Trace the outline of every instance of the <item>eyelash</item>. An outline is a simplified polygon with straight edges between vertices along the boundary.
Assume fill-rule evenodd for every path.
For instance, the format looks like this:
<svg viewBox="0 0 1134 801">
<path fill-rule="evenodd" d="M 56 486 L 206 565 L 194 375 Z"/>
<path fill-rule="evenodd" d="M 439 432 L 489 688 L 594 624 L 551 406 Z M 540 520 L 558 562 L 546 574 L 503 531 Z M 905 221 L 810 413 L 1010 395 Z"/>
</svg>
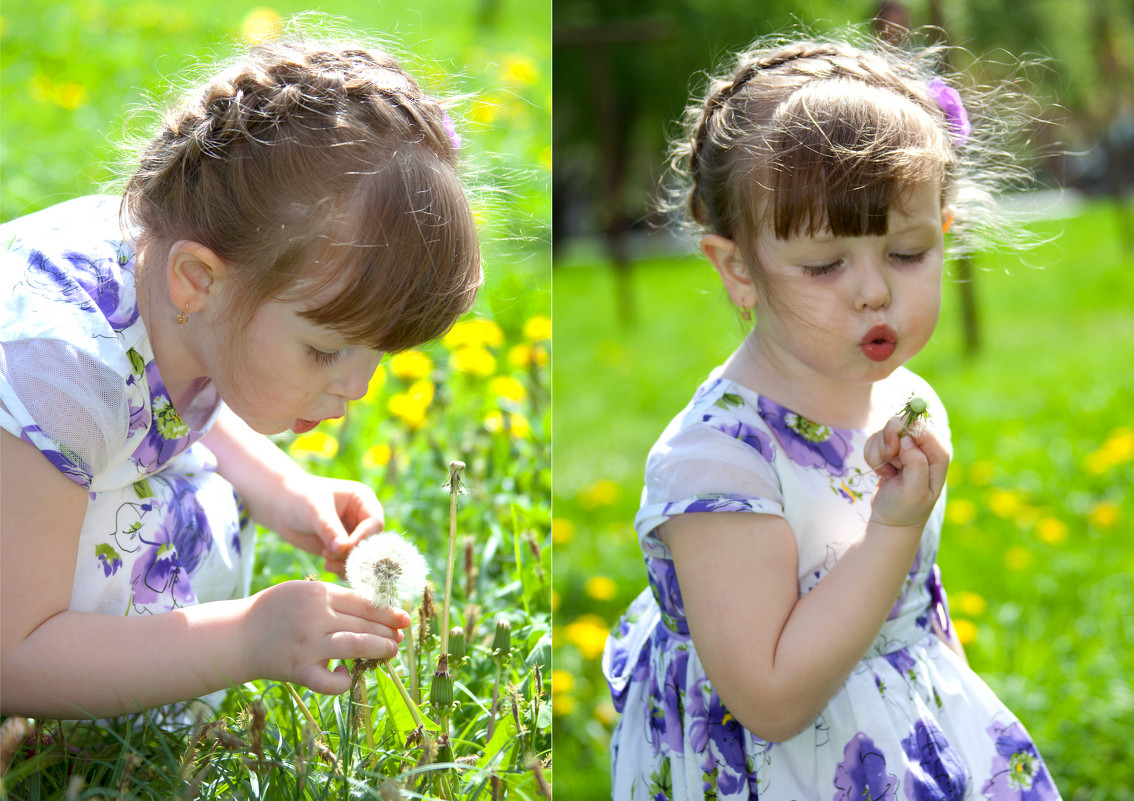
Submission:
<svg viewBox="0 0 1134 801">
<path fill-rule="evenodd" d="M 827 264 L 814 266 L 806 265 L 802 267 L 804 273 L 809 276 L 813 277 L 817 277 L 828 274 L 839 268 L 843 262 L 841 260 Z M 922 251 L 914 254 L 905 254 L 897 253 L 891 254 L 891 258 L 902 264 L 917 264 L 923 262 L 928 251 Z"/>
<path fill-rule="evenodd" d="M 310 346 L 308 346 L 308 350 L 318 365 L 327 366 L 332 366 L 340 357 L 340 351 L 330 352 L 324 352 Z"/>
</svg>

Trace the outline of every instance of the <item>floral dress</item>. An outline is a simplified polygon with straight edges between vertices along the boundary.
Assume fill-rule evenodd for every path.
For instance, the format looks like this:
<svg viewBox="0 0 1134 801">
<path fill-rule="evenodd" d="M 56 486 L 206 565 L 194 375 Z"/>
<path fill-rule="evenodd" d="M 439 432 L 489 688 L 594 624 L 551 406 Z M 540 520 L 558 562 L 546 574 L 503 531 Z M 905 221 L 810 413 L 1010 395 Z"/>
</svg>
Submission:
<svg viewBox="0 0 1134 801">
<path fill-rule="evenodd" d="M 117 615 L 156 614 L 198 603 L 247 595 L 250 585 L 254 530 L 230 484 L 216 473 L 216 459 L 200 440 L 214 421 L 222 403 L 212 385 L 207 383 L 185 409 L 175 410 L 161 377 L 135 297 L 134 251 L 119 231 L 117 198 L 91 197 L 73 200 L 0 226 L 0 427 L 38 448 L 56 469 L 88 491 L 89 501 L 78 542 L 70 609 Z"/>
<path fill-rule="evenodd" d="M 756 513 L 783 516 L 797 539 L 799 596 L 815 588 L 849 546 L 863 536 L 877 479 L 861 457 L 868 432 L 821 426 L 732 381 L 713 376 L 701 386 L 690 404 L 671 422 L 648 457 L 642 503 L 635 522 L 650 584 L 632 604 L 608 638 L 602 664 L 621 718 L 612 739 L 613 797 L 616 801 L 690 799 L 870 799 L 874 801 L 983 799 L 1033 801 L 1060 798 L 1052 780 L 1028 733 L 985 684 L 932 631 L 933 620 L 948 630 L 948 610 L 935 563 L 945 504 L 944 492 L 932 513 L 905 585 L 876 641 L 829 703 L 804 731 L 784 743 L 766 742 L 742 727 L 727 711 L 707 678 L 691 640 L 671 554 L 656 534 L 659 525 L 676 515 L 693 512 Z M 933 428 L 946 444 L 949 430 L 940 402 L 926 383 L 904 368 L 876 386 L 876 401 L 897 412 L 912 393 L 928 399 Z"/>
</svg>

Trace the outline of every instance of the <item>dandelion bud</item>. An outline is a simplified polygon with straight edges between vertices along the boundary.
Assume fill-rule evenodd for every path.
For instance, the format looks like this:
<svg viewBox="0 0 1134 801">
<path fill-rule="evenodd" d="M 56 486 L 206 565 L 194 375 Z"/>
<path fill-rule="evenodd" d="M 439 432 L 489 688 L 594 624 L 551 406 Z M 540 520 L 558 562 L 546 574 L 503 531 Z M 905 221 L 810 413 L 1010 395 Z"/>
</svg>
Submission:
<svg viewBox="0 0 1134 801">
<path fill-rule="evenodd" d="M 425 560 L 415 547 L 394 532 L 383 532 L 364 540 L 356 546 L 347 559 L 345 571 L 347 580 L 355 591 L 367 598 L 378 608 L 399 606 L 410 607 L 425 585 L 428 569 Z"/>
<path fill-rule="evenodd" d="M 492 646 L 492 652 L 493 658 L 500 662 L 504 662 L 510 657 L 511 647 L 511 627 L 509 622 L 503 619 L 499 619 L 496 624 L 495 633 Z"/>
<path fill-rule="evenodd" d="M 461 627 L 457 626 L 451 629 L 449 635 L 449 656 L 450 660 L 453 664 L 458 665 L 465 659 L 467 652 L 466 640 L 464 631 Z"/>
<path fill-rule="evenodd" d="M 436 709 L 446 709 L 453 706 L 454 700 L 454 693 L 452 676 L 446 671 L 437 671 L 433 676 L 430 691 L 430 705 Z"/>
</svg>

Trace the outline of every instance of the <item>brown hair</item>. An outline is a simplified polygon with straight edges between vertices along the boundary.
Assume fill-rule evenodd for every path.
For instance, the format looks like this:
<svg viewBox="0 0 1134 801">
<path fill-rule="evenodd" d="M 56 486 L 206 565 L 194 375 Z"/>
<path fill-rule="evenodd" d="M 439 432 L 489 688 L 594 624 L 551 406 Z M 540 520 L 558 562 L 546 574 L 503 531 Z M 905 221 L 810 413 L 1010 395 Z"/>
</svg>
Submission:
<svg viewBox="0 0 1134 801">
<path fill-rule="evenodd" d="M 397 352 L 441 336 L 472 304 L 483 279 L 475 224 L 457 169 L 456 139 L 444 110 L 387 54 L 356 45 L 292 40 L 261 44 L 167 112 L 156 135 L 142 150 L 138 166 L 125 187 L 122 214 L 138 241 L 139 252 L 164 253 L 177 240 L 188 239 L 207 246 L 239 272 L 241 289 L 232 311 L 238 333 L 262 304 L 272 299 L 302 300 L 333 287 L 332 298 L 302 315 L 314 323 L 334 329 L 353 342 L 386 351 Z"/>
<path fill-rule="evenodd" d="M 981 114 L 992 92 L 964 92 L 964 104 L 975 127 L 966 142 L 954 141 L 952 124 L 930 94 L 929 81 L 941 70 L 943 47 L 904 51 L 874 39 L 864 39 L 862 46 L 811 38 L 764 40 L 739 53 L 725 75 L 709 79 L 706 92 L 686 109 L 684 135 L 672 147 L 671 169 L 678 179 L 670 208 L 683 208 L 701 232 L 720 234 L 735 241 L 751 265 L 756 237 L 766 229 L 779 238 L 828 230 L 837 237 L 884 234 L 890 208 L 901 208 L 907 190 L 920 183 L 940 183 L 943 202 L 955 207 L 958 233 L 969 232 L 974 243 L 998 227 L 994 192 L 1029 174 L 992 140 L 1006 138 L 1003 128 L 1019 120 L 1020 114 L 1004 114 L 999 122 Z"/>
</svg>

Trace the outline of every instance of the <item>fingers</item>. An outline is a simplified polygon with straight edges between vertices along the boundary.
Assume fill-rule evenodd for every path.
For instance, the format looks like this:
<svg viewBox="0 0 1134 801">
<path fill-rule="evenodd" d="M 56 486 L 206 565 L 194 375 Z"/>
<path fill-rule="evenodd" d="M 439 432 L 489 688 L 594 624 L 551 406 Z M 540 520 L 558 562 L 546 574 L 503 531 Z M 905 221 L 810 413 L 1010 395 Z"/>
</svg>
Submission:
<svg viewBox="0 0 1134 801">
<path fill-rule="evenodd" d="M 340 614 L 381 624 L 392 629 L 402 629 L 410 625 L 410 616 L 403 610 L 389 607 L 377 608 L 372 605 L 369 600 L 347 588 L 334 585 L 328 585 L 332 596 L 334 610 Z"/>
<path fill-rule="evenodd" d="M 864 449 L 864 456 L 869 466 L 885 478 L 894 475 L 901 464 L 898 458 L 900 433 L 903 423 L 901 417 L 894 417 L 889 419 L 884 427 L 869 438 Z M 887 465 L 892 465 L 894 469 L 886 470 Z"/>
<path fill-rule="evenodd" d="M 327 695 L 335 695 L 344 693 L 351 688 L 351 679 L 349 670 L 343 665 L 339 665 L 331 672 L 324 664 L 307 666 L 294 677 L 294 681 L 316 692 Z"/>
</svg>

